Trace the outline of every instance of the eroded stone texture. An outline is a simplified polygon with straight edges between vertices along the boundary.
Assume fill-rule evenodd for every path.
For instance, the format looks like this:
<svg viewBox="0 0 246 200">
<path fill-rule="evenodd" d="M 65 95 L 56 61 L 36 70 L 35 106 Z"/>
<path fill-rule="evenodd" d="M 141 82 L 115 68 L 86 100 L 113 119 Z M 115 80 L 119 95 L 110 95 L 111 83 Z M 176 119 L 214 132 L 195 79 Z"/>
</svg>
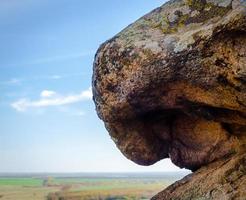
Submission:
<svg viewBox="0 0 246 200">
<path fill-rule="evenodd" d="M 152 200 L 216 200 L 246 200 L 246 189 L 245 191 L 246 183 L 246 154 L 236 154 L 238 155 L 229 158 L 225 158 L 220 160 L 200 169 L 194 173 L 177 182 L 170 186 L 162 192 L 153 197 Z"/>
<path fill-rule="evenodd" d="M 93 80 L 93 89 L 94 99 L 99 117 L 105 122 L 108 131 L 118 147 L 126 157 L 141 165 L 150 165 L 164 158 L 170 158 L 177 166 L 195 170 L 219 158 L 245 149 L 246 119 L 246 0 L 175 0 L 167 3 L 146 15 L 125 29 L 113 38 L 101 45 L 95 57 Z"/>
<path fill-rule="evenodd" d="M 195 171 L 203 166 L 209 165 L 184 180 L 173 185 L 159 195 L 154 199 L 244 199 L 246 190 L 245 179 L 246 123 L 246 0 L 175 0 L 167 3 L 141 18 L 114 37 L 101 45 L 95 57 L 93 79 L 93 94 L 97 112 L 99 116 L 105 123 L 106 127 L 117 146 L 126 157 L 141 165 L 150 165 L 162 159 L 169 157 L 177 166 Z M 222 179 L 230 177 L 234 180 L 224 183 Z M 211 177 L 212 183 L 203 185 L 205 181 L 209 182 Z M 229 159 L 223 161 L 224 157 Z M 178 192 L 173 192 L 174 188 Z M 227 194 L 226 198 L 221 198 Z"/>
</svg>

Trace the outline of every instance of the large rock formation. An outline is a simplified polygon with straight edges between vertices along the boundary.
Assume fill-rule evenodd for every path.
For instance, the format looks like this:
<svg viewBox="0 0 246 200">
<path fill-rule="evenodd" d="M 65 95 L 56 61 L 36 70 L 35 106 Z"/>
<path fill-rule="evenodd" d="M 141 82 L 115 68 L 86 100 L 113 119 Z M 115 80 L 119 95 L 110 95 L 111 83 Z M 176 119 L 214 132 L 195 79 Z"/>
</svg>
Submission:
<svg viewBox="0 0 246 200">
<path fill-rule="evenodd" d="M 141 18 L 114 37 L 101 45 L 95 57 L 93 79 L 93 93 L 98 115 L 105 123 L 106 127 L 115 143 L 125 156 L 135 162 L 142 165 L 150 165 L 164 158 L 170 158 L 177 166 L 195 171 L 201 169 L 180 183 L 175 184 L 156 197 L 162 199 L 205 199 L 208 191 L 212 194 L 208 199 L 220 199 L 211 191 L 219 180 L 218 176 L 224 176 L 228 173 L 236 173 L 235 187 L 231 190 L 246 191 L 245 178 L 246 174 L 245 169 L 246 133 L 246 0 L 175 0 L 167 3 Z M 196 187 L 202 187 L 196 195 L 191 196 L 187 195 Z M 206 174 L 213 174 L 212 185 L 202 185 L 210 180 Z M 241 198 L 245 193 L 234 193 L 233 198 Z M 239 162 L 243 169 L 241 174 L 238 171 Z M 222 183 L 220 191 L 227 191 Z M 220 170 L 221 162 L 226 162 Z M 238 187 L 242 179 L 245 183 Z M 181 192 L 173 194 L 173 190 Z M 179 196 L 185 194 L 184 198 Z"/>
</svg>

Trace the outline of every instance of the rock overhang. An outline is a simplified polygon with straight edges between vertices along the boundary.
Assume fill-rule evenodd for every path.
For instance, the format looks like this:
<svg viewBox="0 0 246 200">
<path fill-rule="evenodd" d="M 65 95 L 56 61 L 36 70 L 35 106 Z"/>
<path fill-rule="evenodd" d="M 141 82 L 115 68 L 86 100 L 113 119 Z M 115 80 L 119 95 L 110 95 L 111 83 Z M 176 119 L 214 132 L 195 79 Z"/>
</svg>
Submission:
<svg viewBox="0 0 246 200">
<path fill-rule="evenodd" d="M 217 159 L 245 149 L 246 119 L 246 88 L 245 84 L 246 76 L 246 14 L 245 1 L 232 0 L 192 0 L 186 1 L 176 0 L 168 3 L 146 15 L 134 23 L 110 40 L 101 45 L 95 57 L 93 79 L 93 95 L 99 117 L 103 120 L 108 131 L 118 147 L 126 157 L 141 165 L 149 165 L 169 156 L 177 166 L 195 170 Z"/>
</svg>

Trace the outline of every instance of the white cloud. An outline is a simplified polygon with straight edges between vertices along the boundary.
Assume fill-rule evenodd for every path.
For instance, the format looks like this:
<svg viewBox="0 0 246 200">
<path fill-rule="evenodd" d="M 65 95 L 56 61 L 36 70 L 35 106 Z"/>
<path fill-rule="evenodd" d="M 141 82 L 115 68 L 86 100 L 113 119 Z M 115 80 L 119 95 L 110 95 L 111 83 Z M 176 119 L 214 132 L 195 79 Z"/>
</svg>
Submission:
<svg viewBox="0 0 246 200">
<path fill-rule="evenodd" d="M 79 116 L 77 117 L 85 116 L 86 114 L 84 111 L 76 109 L 77 108 L 73 108 L 70 106 L 71 107 L 65 106 L 60 107 L 58 109 L 59 111 L 67 114 L 71 116 Z"/>
<path fill-rule="evenodd" d="M 22 85 L 20 84 L 33 81 L 42 80 L 58 80 L 72 78 L 81 78 L 83 76 L 87 76 L 91 74 L 85 73 L 67 73 L 69 74 L 64 74 L 58 75 L 60 74 L 48 75 L 34 76 L 30 77 L 26 77 L 12 78 L 8 80 L 5 80 L 1 81 L 0 79 L 0 85 L 3 86 L 13 86 Z"/>
<path fill-rule="evenodd" d="M 40 94 L 41 97 L 46 98 L 54 96 L 56 93 L 56 92 L 48 90 L 43 90 Z"/>
<path fill-rule="evenodd" d="M 59 75 L 53 75 L 48 78 L 53 79 L 57 80 L 55 79 L 61 79 L 63 77 Z"/>
<path fill-rule="evenodd" d="M 0 85 L 13 86 L 21 84 L 22 80 L 20 79 L 15 78 L 11 78 L 11 79 L 4 81 L 0 82 Z"/>
<path fill-rule="evenodd" d="M 11 79 L 6 83 L 11 84 L 18 84 L 22 81 L 19 79 L 14 78 L 12 79 Z"/>
<path fill-rule="evenodd" d="M 57 75 L 58 74 L 48 76 L 44 76 L 40 77 L 39 75 L 39 77 L 35 77 L 35 79 L 46 79 L 57 80 L 67 78 L 76 77 L 80 77 L 84 75 L 88 75 L 89 74 L 81 73 L 69 73 L 71 74 L 67 74 Z"/>
<path fill-rule="evenodd" d="M 37 65 L 49 63 L 54 62 L 58 62 L 70 60 L 76 59 L 80 59 L 84 57 L 94 55 L 95 50 L 87 50 L 89 51 L 74 53 L 62 55 L 54 55 L 50 57 L 40 57 L 32 60 L 28 60 L 24 62 L 12 63 L 11 65 L 11 63 L 7 66 L 20 66 L 33 65 Z"/>
<path fill-rule="evenodd" d="M 85 114 L 85 112 L 81 111 L 78 112 L 73 115 L 80 116 L 84 116 Z"/>
<path fill-rule="evenodd" d="M 41 98 L 38 100 L 34 101 L 27 99 L 20 99 L 15 102 L 14 102 L 10 105 L 16 110 L 20 112 L 23 112 L 30 108 L 37 108 L 55 106 L 59 106 L 71 104 L 79 102 L 86 100 L 92 99 L 92 91 L 91 86 L 89 89 L 85 90 L 78 94 L 72 95 L 62 96 L 58 94 L 53 91 L 48 91 L 48 90 L 41 92 Z"/>
</svg>

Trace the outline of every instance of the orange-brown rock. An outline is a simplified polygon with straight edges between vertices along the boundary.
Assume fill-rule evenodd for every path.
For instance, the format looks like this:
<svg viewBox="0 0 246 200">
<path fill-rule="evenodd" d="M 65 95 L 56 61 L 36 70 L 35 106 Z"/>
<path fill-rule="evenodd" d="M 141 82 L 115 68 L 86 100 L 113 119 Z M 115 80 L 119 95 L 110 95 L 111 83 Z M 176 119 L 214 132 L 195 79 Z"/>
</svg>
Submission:
<svg viewBox="0 0 246 200">
<path fill-rule="evenodd" d="M 95 57 L 93 77 L 93 94 L 97 112 L 99 116 L 105 123 L 106 127 L 117 146 L 126 157 L 141 165 L 150 165 L 164 158 L 171 158 L 172 162 L 182 168 L 190 169 L 194 171 L 215 161 L 228 157 L 232 158 L 242 152 L 246 152 L 246 36 L 246 0 L 175 0 L 167 3 L 141 18 L 114 37 L 101 45 Z"/>
<path fill-rule="evenodd" d="M 199 170 L 168 187 L 167 189 L 153 197 L 152 200 L 184 200 L 188 199 L 203 200 L 246 200 L 246 192 L 245 188 L 246 182 L 246 154 L 239 154 L 229 158 L 225 158 L 210 164 L 208 166 L 200 168 Z"/>
</svg>

